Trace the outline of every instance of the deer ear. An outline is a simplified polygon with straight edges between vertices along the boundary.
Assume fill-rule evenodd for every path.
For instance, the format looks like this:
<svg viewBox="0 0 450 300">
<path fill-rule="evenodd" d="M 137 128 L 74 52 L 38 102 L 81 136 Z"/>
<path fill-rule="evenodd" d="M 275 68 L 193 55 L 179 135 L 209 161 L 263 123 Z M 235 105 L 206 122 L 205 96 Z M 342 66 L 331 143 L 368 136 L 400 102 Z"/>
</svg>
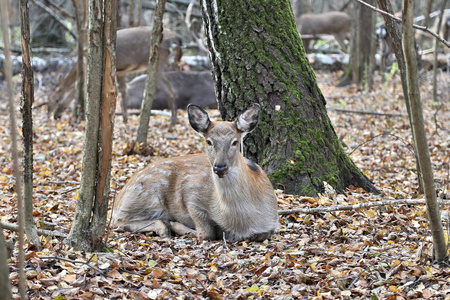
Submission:
<svg viewBox="0 0 450 300">
<path fill-rule="evenodd" d="M 251 132 L 256 126 L 258 122 L 260 110 L 260 105 L 255 103 L 251 106 L 245 111 L 239 115 L 235 122 L 235 125 L 239 131 L 247 133 Z"/>
<path fill-rule="evenodd" d="M 211 122 L 208 115 L 206 111 L 200 107 L 192 104 L 189 104 L 187 108 L 189 119 L 190 124 L 194 130 L 201 134 L 204 134 L 209 127 L 211 123 Z"/>
</svg>

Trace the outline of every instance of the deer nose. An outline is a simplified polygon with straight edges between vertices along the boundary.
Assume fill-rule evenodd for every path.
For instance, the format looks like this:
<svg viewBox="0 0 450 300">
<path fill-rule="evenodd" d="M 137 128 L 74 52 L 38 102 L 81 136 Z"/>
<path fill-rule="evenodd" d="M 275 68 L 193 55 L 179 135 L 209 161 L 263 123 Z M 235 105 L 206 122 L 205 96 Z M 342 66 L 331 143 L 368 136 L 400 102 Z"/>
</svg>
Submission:
<svg viewBox="0 0 450 300">
<path fill-rule="evenodd" d="M 226 174 L 228 171 L 228 166 L 226 165 L 215 165 L 213 171 L 214 169 L 214 173 L 218 175 L 221 178 L 223 178 Z"/>
</svg>

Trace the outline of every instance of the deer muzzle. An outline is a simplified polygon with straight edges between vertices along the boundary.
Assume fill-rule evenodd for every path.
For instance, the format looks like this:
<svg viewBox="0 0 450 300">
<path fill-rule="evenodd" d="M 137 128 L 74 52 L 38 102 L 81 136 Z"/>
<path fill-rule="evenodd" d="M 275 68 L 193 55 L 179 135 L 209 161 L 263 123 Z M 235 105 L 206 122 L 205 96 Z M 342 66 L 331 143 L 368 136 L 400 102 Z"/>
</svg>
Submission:
<svg viewBox="0 0 450 300">
<path fill-rule="evenodd" d="M 219 178 L 223 178 L 228 172 L 228 166 L 226 165 L 215 165 L 213 169 L 214 172 Z"/>
</svg>

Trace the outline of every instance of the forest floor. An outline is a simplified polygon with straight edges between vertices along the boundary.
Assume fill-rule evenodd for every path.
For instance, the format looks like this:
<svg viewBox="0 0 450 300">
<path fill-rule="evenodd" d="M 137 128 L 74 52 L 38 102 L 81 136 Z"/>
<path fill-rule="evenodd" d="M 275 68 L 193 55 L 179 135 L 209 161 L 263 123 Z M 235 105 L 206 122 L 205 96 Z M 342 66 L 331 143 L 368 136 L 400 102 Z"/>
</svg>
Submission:
<svg viewBox="0 0 450 300">
<path fill-rule="evenodd" d="M 450 263 L 435 264 L 432 260 L 432 242 L 424 205 L 402 204 L 385 204 L 362 209 L 328 211 L 309 213 L 292 213 L 280 216 L 281 229 L 270 240 L 263 242 L 248 242 L 202 241 L 193 237 L 161 238 L 157 236 L 116 232 L 110 228 L 106 240 L 107 252 L 85 253 L 64 247 L 61 239 L 53 236 L 42 236 L 42 248 L 26 244 L 26 281 L 29 299 L 325 299 L 450 299 Z M 377 79 L 374 91 L 358 92 L 354 86 L 335 88 L 340 74 L 319 72 L 317 76 L 320 87 L 326 98 L 332 123 L 350 157 L 381 191 L 379 195 L 367 193 L 360 189 L 351 187 L 341 195 L 330 190 L 316 198 L 292 196 L 277 190 L 279 209 L 331 207 L 401 199 L 423 199 L 418 187 L 410 128 L 398 75 L 384 83 Z M 45 107 L 34 110 L 34 192 L 35 218 L 39 227 L 68 234 L 75 210 L 82 165 L 84 122 L 78 124 L 67 114 L 60 120 L 48 119 Z M 168 127 L 169 118 L 165 116 L 152 116 L 149 134 L 151 156 L 126 155 L 128 145 L 135 137 L 138 125 L 138 116 L 132 116 L 126 126 L 119 115 L 116 119 L 111 181 L 111 201 L 131 176 L 150 162 L 162 158 L 188 154 L 202 150 L 203 142 L 189 127 L 185 111 L 179 111 L 178 123 L 171 132 Z M 421 75 L 422 98 L 430 151 L 439 198 L 449 198 L 450 130 L 450 75 L 439 75 L 439 89 L 442 105 L 431 100 L 431 72 Z M 0 101 L 0 221 L 17 224 L 10 148 L 9 121 L 5 101 Z M 14 295 L 18 299 L 17 244 L 9 263 Z M 448 207 L 443 205 L 443 222 L 448 235 Z M 46 92 L 37 91 L 36 105 L 45 101 Z M 4 230 L 7 240 L 17 236 L 16 232 Z M 341 110 L 378 112 L 382 114 L 352 113 Z M 219 117 L 218 111 L 210 111 L 214 119 Z M 17 93 L 17 112 L 19 116 L 19 93 Z"/>
</svg>

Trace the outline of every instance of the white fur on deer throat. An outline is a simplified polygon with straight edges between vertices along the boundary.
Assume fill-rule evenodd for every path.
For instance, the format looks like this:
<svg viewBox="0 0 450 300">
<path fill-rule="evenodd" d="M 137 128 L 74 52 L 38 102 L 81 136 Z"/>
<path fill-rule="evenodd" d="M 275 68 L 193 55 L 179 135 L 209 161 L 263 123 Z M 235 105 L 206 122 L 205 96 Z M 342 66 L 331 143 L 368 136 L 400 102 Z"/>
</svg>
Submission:
<svg viewBox="0 0 450 300">
<path fill-rule="evenodd" d="M 268 225 L 259 214 L 260 208 L 255 206 L 255 199 L 252 199 L 251 194 L 252 194 L 249 190 L 243 191 L 240 185 L 246 185 L 243 181 L 243 176 L 239 172 L 239 167 L 234 165 L 222 179 L 212 172 L 213 182 L 216 188 L 214 192 L 214 198 L 217 200 L 212 203 L 211 208 L 212 211 L 217 212 L 210 215 L 221 216 L 215 218 L 214 221 L 219 225 L 224 228 L 230 229 L 231 227 L 235 233 L 235 238 L 239 239 L 250 234 L 257 233 L 256 231 L 250 230 L 256 226 L 249 226 L 248 223 L 250 220 L 255 224 L 259 225 L 255 228 L 264 228 Z M 255 211 L 258 212 L 255 216 Z"/>
</svg>

